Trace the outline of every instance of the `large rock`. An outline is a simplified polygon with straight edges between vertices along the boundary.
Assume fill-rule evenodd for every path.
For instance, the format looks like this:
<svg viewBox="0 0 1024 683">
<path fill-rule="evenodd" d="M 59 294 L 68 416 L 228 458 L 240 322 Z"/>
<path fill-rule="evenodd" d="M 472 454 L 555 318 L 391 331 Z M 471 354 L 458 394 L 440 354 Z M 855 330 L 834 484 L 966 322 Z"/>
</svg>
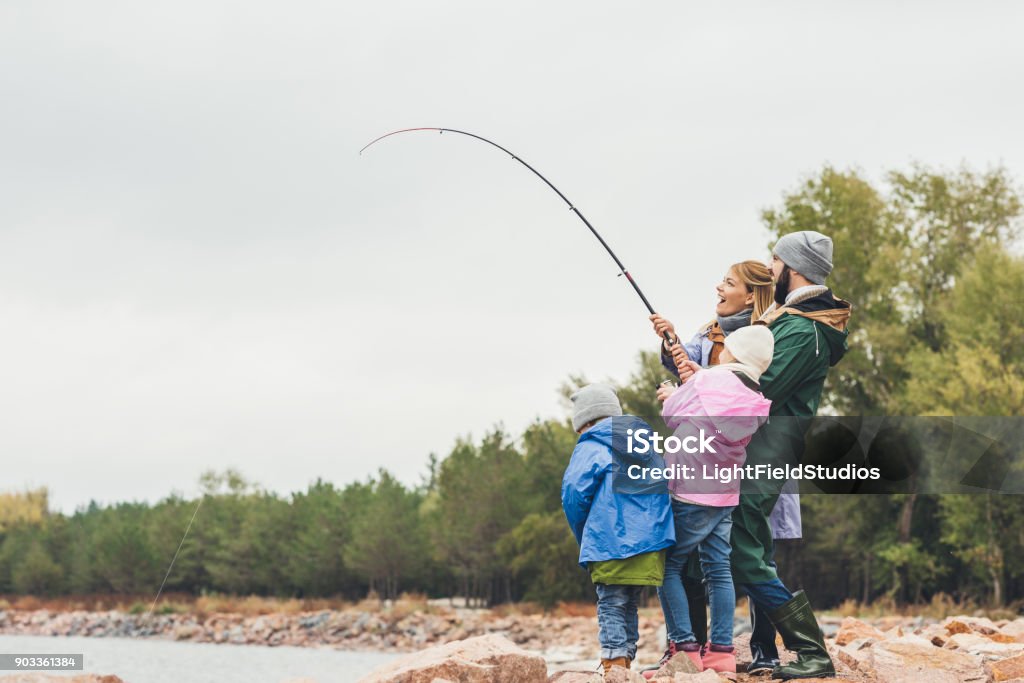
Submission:
<svg viewBox="0 0 1024 683">
<path fill-rule="evenodd" d="M 1002 626 L 1000 630 L 1003 634 L 1013 637 L 1020 642 L 1024 642 L 1024 619 L 1017 619 Z"/>
<path fill-rule="evenodd" d="M 981 617 L 956 616 L 947 618 L 942 624 L 951 635 L 962 633 L 978 633 L 984 635 L 989 635 L 997 633 L 1001 630 L 989 619 Z"/>
<path fill-rule="evenodd" d="M 622 667 L 612 667 L 604 677 L 603 679 L 605 683 L 647 683 L 647 681 L 641 674 L 636 671 Z"/>
<path fill-rule="evenodd" d="M 851 668 L 887 683 L 916 683 L 922 681 L 937 683 L 985 682 L 988 678 L 983 668 L 981 659 L 975 655 L 938 648 L 925 638 L 911 635 L 880 642 L 857 651 L 850 648 L 837 648 L 837 656 Z"/>
<path fill-rule="evenodd" d="M 540 656 L 521 649 L 509 640 L 499 635 L 484 635 L 438 646 L 405 656 L 380 667 L 361 679 L 361 683 L 431 683 L 436 679 L 447 679 L 461 683 L 547 683 L 547 672 L 545 660 Z"/>
<path fill-rule="evenodd" d="M 988 660 L 995 660 L 1018 656 L 1024 653 L 1024 643 L 1015 642 L 1011 643 L 997 642 L 986 636 L 975 633 L 956 633 L 950 637 L 944 648 L 960 650 L 974 655 L 978 655 Z"/>
<path fill-rule="evenodd" d="M 721 677 L 713 671 L 706 670 L 700 673 L 677 673 L 671 678 L 659 678 L 654 679 L 655 683 L 721 683 L 729 680 Z"/>
<path fill-rule="evenodd" d="M 699 672 L 698 668 L 685 652 L 678 652 L 663 666 L 656 671 L 652 676 L 652 680 L 663 679 L 673 679 L 676 674 L 694 674 Z"/>
<path fill-rule="evenodd" d="M 560 671 L 551 675 L 548 679 L 548 683 L 600 683 L 603 679 L 602 674 L 590 671 Z"/>
<path fill-rule="evenodd" d="M 875 628 L 864 622 L 851 617 L 847 617 L 842 622 L 836 635 L 835 644 L 841 646 L 848 645 L 856 640 L 865 639 L 870 639 L 877 640 L 883 638 L 883 634 Z"/>
<path fill-rule="evenodd" d="M 985 668 L 994 682 L 1001 682 L 1024 678 L 1024 656 L 1018 656 L 1012 658 L 986 663 Z"/>
</svg>

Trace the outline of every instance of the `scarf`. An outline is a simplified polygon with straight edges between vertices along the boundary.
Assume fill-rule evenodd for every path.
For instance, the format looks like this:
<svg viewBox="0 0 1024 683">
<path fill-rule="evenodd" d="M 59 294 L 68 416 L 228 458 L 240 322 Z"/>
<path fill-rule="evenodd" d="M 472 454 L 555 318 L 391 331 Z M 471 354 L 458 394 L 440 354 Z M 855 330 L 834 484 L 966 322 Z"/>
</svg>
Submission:
<svg viewBox="0 0 1024 683">
<path fill-rule="evenodd" d="M 792 291 L 787 295 L 784 306 L 780 307 L 777 303 L 773 302 L 765 311 L 758 320 L 764 321 L 781 309 L 792 306 L 830 291 L 829 287 L 821 285 L 808 285 L 796 289 Z"/>
<path fill-rule="evenodd" d="M 728 316 L 716 316 L 718 324 L 726 337 L 734 331 L 751 324 L 751 319 L 753 308 L 749 308 Z"/>
</svg>

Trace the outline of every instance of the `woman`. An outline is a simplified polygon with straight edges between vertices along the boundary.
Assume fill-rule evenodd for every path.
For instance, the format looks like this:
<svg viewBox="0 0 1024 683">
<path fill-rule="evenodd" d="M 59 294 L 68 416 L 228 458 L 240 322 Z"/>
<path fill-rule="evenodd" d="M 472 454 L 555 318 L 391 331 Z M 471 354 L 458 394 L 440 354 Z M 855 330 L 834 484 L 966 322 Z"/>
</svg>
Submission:
<svg viewBox="0 0 1024 683">
<path fill-rule="evenodd" d="M 717 365 L 727 335 L 756 321 L 773 303 L 774 288 L 771 269 L 758 260 L 747 260 L 731 266 L 716 289 L 718 297 L 714 319 L 702 326 L 687 343 L 680 340 L 672 323 L 658 314 L 650 316 L 655 331 L 662 340 L 661 357 L 663 366 L 675 375 L 679 375 L 677 364 L 689 360 L 706 367 Z M 751 604 L 752 637 L 750 643 L 752 658 L 748 673 L 763 673 L 778 664 L 778 653 L 775 643 L 775 631 L 768 619 L 758 613 Z M 799 495 L 787 484 L 769 519 L 774 539 L 801 538 L 801 521 Z M 704 588 L 699 579 L 699 567 L 694 563 L 683 580 L 689 603 L 693 632 L 700 642 L 707 642 L 706 597 Z M 671 640 L 663 662 L 676 653 Z M 664 337 L 666 332 L 672 341 L 671 347 Z"/>
<path fill-rule="evenodd" d="M 714 319 L 702 326 L 690 340 L 679 345 L 686 356 L 680 360 L 688 359 L 706 367 L 718 364 L 718 358 L 728 334 L 757 320 L 773 303 L 773 286 L 771 270 L 761 261 L 748 260 L 732 265 L 716 289 L 718 296 Z M 658 314 L 650 316 L 656 333 L 662 338 L 662 363 L 669 371 L 678 376 L 673 351 L 679 339 L 672 323 Z M 672 341 L 671 348 L 664 338 L 666 332 Z M 679 349 L 674 353 L 679 356 Z"/>
</svg>

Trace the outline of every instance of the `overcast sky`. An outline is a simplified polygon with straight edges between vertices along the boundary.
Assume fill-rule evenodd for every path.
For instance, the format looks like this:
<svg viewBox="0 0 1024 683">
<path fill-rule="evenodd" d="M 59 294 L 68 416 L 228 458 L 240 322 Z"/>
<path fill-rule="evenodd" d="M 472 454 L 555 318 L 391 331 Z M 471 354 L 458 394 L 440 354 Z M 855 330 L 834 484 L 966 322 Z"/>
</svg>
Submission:
<svg viewBox="0 0 1024 683">
<path fill-rule="evenodd" d="M 321 476 L 340 485 L 387 467 L 411 484 L 419 479 L 430 452 L 446 453 L 458 435 L 482 433 L 499 421 L 515 434 L 535 418 L 565 415 L 556 389 L 569 373 L 625 380 L 640 349 L 657 347 L 641 304 L 601 248 L 555 194 L 509 157 L 468 138 L 422 133 L 391 138 L 359 156 L 361 145 L 390 129 L 440 125 L 478 132 L 513 150 L 548 176 L 602 232 L 657 307 L 687 331 L 712 317 L 715 285 L 730 262 L 769 255 L 759 213 L 824 164 L 858 168 L 872 178 L 915 161 L 939 167 L 1003 165 L 1024 179 L 1023 4 L 1012 2 L 729 3 L 515 2 L 63 2 L 8 0 L 0 12 L 0 490 L 46 485 L 64 512 L 89 501 L 156 500 L 175 490 L 192 496 L 202 470 L 234 467 L 266 487 L 287 494 Z"/>
</svg>

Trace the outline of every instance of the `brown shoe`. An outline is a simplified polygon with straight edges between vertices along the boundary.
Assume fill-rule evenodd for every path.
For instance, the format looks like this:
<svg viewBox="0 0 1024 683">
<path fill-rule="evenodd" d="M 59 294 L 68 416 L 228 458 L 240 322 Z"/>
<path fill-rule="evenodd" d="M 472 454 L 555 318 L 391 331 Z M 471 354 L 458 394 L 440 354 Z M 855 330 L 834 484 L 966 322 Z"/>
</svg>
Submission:
<svg viewBox="0 0 1024 683">
<path fill-rule="evenodd" d="M 628 657 L 617 657 L 619 658 L 607 659 L 601 659 L 601 664 L 604 674 L 607 674 L 612 667 L 621 667 L 629 670 L 631 661 Z"/>
</svg>

